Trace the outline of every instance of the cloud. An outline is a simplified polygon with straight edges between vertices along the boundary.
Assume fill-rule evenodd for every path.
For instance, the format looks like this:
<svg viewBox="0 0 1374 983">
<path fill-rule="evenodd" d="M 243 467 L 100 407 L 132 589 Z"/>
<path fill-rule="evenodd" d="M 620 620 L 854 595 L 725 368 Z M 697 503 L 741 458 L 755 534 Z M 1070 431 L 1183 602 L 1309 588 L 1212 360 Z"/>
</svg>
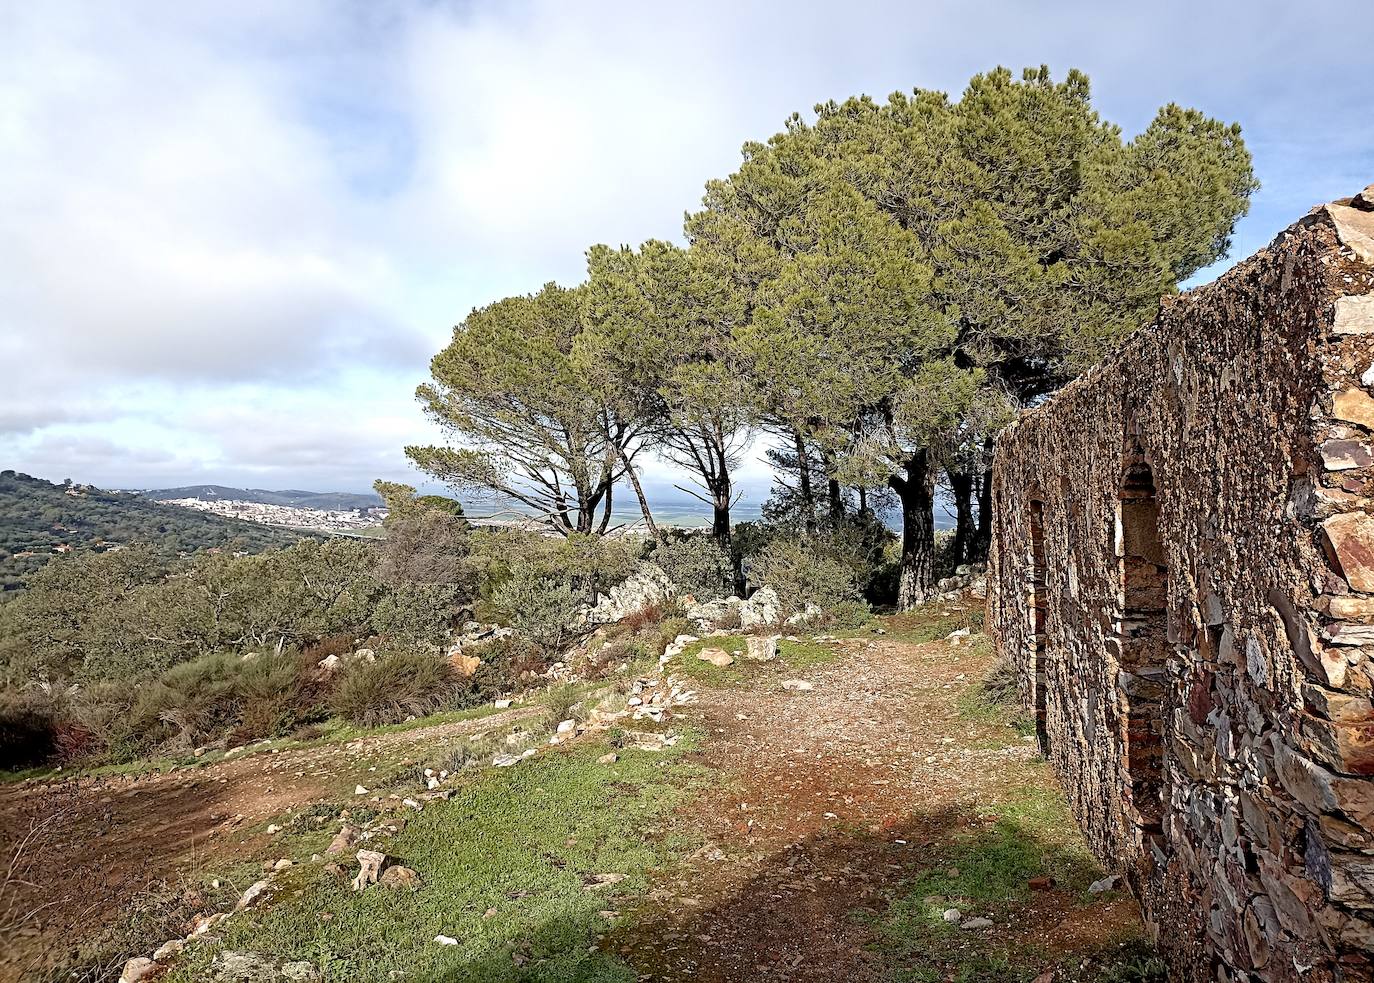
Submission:
<svg viewBox="0 0 1374 983">
<path fill-rule="evenodd" d="M 998 65 L 1087 69 L 1102 113 L 1135 133 L 1170 99 L 1243 123 L 1265 187 L 1236 236 L 1236 256 L 1248 254 L 1316 202 L 1350 193 L 1374 178 L 1366 89 L 1374 62 L 1370 46 L 1336 42 L 1368 22 L 1363 3 L 1167 3 L 1135 7 L 1071 0 L 1032 4 L 978 0 L 733 3 L 715 0 L 679 7 L 621 2 L 289 2 L 91 4 L 51 0 L 0 9 L 0 362 L 0 466 L 123 484 L 215 481 L 364 488 L 376 475 L 406 477 L 403 443 L 436 439 L 411 398 L 431 355 L 472 306 L 582 275 L 585 246 L 677 236 L 706 179 L 734 169 L 744 140 L 767 138 L 791 114 L 826 99 L 923 87 L 960 91 L 970 74 Z M 754 495 L 767 485 L 767 470 L 755 456 L 740 475 Z M 682 479 L 654 465 L 648 483 L 665 488 Z"/>
</svg>

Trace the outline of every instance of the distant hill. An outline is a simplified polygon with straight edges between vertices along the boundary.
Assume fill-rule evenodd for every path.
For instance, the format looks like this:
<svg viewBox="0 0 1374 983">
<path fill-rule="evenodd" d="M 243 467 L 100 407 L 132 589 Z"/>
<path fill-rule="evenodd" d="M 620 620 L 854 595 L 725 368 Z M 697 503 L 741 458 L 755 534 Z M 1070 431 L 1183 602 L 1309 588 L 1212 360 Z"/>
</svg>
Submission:
<svg viewBox="0 0 1374 983">
<path fill-rule="evenodd" d="M 16 590 L 51 557 L 68 551 L 99 549 L 138 542 L 149 543 L 182 553 L 213 546 L 253 552 L 298 541 L 303 535 L 259 524 L 184 509 L 148 499 L 137 493 L 105 491 L 92 486 L 57 484 L 10 470 L 0 472 L 0 591 Z"/>
<path fill-rule="evenodd" d="M 279 490 L 249 489 L 215 485 L 197 485 L 174 488 L 151 490 L 142 493 L 143 497 L 157 501 L 192 498 L 208 501 L 215 500 L 228 500 L 323 510 L 344 510 L 381 506 L 382 500 L 374 493 L 316 492 L 297 490 Z"/>
</svg>

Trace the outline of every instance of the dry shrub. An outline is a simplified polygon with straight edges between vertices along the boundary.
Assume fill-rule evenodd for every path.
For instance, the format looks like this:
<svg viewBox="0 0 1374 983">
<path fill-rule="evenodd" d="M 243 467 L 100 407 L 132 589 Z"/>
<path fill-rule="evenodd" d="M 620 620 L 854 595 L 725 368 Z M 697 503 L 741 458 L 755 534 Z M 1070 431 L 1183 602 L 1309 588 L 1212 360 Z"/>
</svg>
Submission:
<svg viewBox="0 0 1374 983">
<path fill-rule="evenodd" d="M 630 633 L 636 633 L 656 626 L 663 621 L 666 616 L 664 603 L 655 601 L 647 604 L 623 618 L 619 623 L 621 628 Z"/>
<path fill-rule="evenodd" d="M 459 705 L 466 686 L 451 665 L 442 657 L 422 651 L 403 650 L 379 655 L 375 662 L 357 661 L 344 670 L 334 692 L 332 702 L 336 713 L 360 726 L 373 727 L 402 722 L 413 717 L 421 717 Z"/>
</svg>

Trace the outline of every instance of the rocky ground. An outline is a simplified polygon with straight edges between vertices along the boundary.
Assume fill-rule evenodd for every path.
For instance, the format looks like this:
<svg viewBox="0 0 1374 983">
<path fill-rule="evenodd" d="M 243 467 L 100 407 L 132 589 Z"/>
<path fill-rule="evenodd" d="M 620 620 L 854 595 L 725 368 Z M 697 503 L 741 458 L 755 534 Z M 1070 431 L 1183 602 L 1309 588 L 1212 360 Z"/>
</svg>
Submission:
<svg viewBox="0 0 1374 983">
<path fill-rule="evenodd" d="M 1047 769 L 1005 714 L 974 699 L 991 657 L 976 634 L 928 640 L 908 622 L 890 621 L 886 630 L 821 643 L 827 654 L 790 665 L 740 662 L 726 670 L 695 659 L 691 648 L 664 672 L 688 677 L 695 697 L 669 709 L 667 725 L 693 734 L 694 791 L 676 807 L 667 831 L 691 848 L 682 857 L 630 875 L 635 897 L 621 897 L 588 951 L 601 969 L 543 976 L 515 942 L 505 978 L 731 981 L 1104 979 L 1123 958 L 1134 961 L 1111 979 L 1145 979 L 1152 973 L 1133 902 L 1117 892 L 1089 893 L 1088 885 L 1103 875 L 1087 857 Z M 338 802 L 388 769 L 467 741 L 474 733 L 506 730 L 543 708 L 515 708 L 488 717 L 371 736 L 348 743 L 258 753 L 203 767 L 137 778 L 78 779 L 0 789 L 0 847 L 14 860 L 0 910 L 10 918 L 0 952 L 0 979 L 13 979 L 98 930 L 119 924 L 137 901 L 224 861 L 258 862 L 270 852 L 270 823 L 319 803 Z M 316 979 L 312 963 L 281 955 L 282 968 Z M 417 955 L 436 946 L 432 933 L 413 940 Z M 324 979 L 358 978 L 356 965 L 342 976 L 325 969 Z M 419 971 L 415 979 L 469 977 Z M 559 872 L 568 862 L 549 855 L 550 871 Z M 605 730 L 574 741 L 605 742 Z"/>
<path fill-rule="evenodd" d="M 371 784 L 379 769 L 394 768 L 398 758 L 460 744 L 474 733 L 505 729 L 544 711 L 524 706 L 473 719 L 376 734 L 351 741 L 274 752 L 269 745 L 211 764 L 159 774 L 71 779 L 0 786 L 0 857 L 5 866 L 0 897 L 0 980 L 17 979 L 54 959 L 78 942 L 120 922 L 135 901 L 169 890 L 210 864 L 223 865 L 254 859 L 269 842 L 268 821 L 316 803 L 349 799 L 358 784 Z"/>
<path fill-rule="evenodd" d="M 939 641 L 920 644 L 882 638 L 841 641 L 842 657 L 807 677 L 813 688 L 796 692 L 779 686 L 715 690 L 694 711 L 707 736 L 700 758 L 720 779 L 690 807 L 691 821 L 703 830 L 707 842 L 682 868 L 656 885 L 633 927 L 611 943 L 646 979 L 684 981 L 852 981 L 935 978 L 1018 951 L 1021 970 L 1053 970 L 1075 955 L 1085 978 L 1097 978 L 1092 962 L 1139 933 L 1138 913 L 1130 900 L 1114 892 L 1085 906 L 1081 884 L 1038 883 L 1048 870 L 1022 880 L 1021 903 L 983 905 L 957 896 L 917 898 L 950 913 L 961 906 L 956 924 L 973 924 L 937 945 L 922 945 L 907 960 L 903 940 L 890 938 L 884 921 L 891 907 L 933 868 L 940 869 L 950 845 L 977 840 L 1001 821 L 995 809 L 1059 797 L 1051 776 L 1029 741 L 997 719 L 969 713 L 964 698 L 991 661 L 985 647 Z M 1061 828 L 1062 839 L 1039 852 L 1050 854 L 1076 846 L 1076 831 Z M 1027 822 L 1026 839 L 1042 835 Z"/>
</svg>

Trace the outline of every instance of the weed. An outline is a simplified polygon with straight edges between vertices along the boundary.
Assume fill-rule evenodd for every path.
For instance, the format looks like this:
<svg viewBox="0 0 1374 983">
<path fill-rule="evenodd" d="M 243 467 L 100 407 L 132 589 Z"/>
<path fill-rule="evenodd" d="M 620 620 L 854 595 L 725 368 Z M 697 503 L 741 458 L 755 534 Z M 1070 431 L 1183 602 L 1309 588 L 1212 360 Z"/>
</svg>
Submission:
<svg viewBox="0 0 1374 983">
<path fill-rule="evenodd" d="M 588 944 L 608 924 L 600 912 L 645 889 L 648 871 L 669 861 L 677 842 L 645 836 L 692 790 L 694 771 L 680 760 L 686 741 L 666 754 L 626 750 L 614 770 L 595 764 L 604 748 L 594 745 L 543 755 L 513 768 L 476 772 L 456 787 L 451 801 L 431 803 L 382 847 L 420 872 L 426 885 L 416 894 L 375 889 L 359 894 L 307 864 L 292 887 L 275 905 L 247 912 L 230 922 L 219 940 L 196 948 L 167 978 L 170 983 L 205 979 L 215 954 L 229 949 L 272 952 L 279 961 L 311 961 L 325 981 L 386 981 L 400 972 L 413 979 L 446 979 L 488 983 L 512 980 L 630 983 L 636 976 L 624 963 Z M 592 891 L 598 874 L 624 874 L 623 881 Z M 456 946 L 441 946 L 431 942 L 440 933 L 460 940 Z"/>
</svg>

